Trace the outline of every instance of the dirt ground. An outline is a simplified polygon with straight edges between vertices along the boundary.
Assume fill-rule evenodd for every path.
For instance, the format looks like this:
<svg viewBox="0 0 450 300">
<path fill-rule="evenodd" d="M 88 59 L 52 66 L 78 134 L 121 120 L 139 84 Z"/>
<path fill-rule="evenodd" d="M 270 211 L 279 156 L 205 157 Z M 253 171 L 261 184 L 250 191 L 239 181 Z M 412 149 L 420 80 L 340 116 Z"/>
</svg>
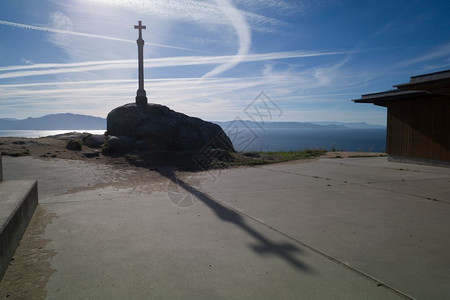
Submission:
<svg viewBox="0 0 450 300">
<path fill-rule="evenodd" d="M 58 217 L 56 215 L 45 211 L 39 204 L 17 249 L 3 278 L 0 282 L 0 299 L 44 299 L 47 293 L 45 287 L 50 277 L 55 271 L 51 266 L 49 260 L 57 253 L 53 250 L 45 248 L 50 240 L 40 238 L 48 224 L 52 223 L 52 220 Z"/>
<path fill-rule="evenodd" d="M 54 137 L 30 138 L 0 137 L 0 150 L 2 155 L 17 156 L 31 156 L 35 158 L 46 160 L 57 159 L 82 160 L 97 163 L 112 165 L 127 165 L 125 157 L 116 157 L 106 156 L 101 153 L 101 149 L 93 149 L 86 146 L 82 147 L 81 151 L 75 151 L 66 149 L 67 141 L 74 137 L 78 139 L 80 134 L 73 133 Z M 330 151 L 319 158 L 312 159 L 313 160 L 324 158 L 337 158 L 387 156 L 385 153 L 361 152 L 334 151 Z M 302 160 L 285 162 L 286 163 L 298 163 L 311 161 L 311 159 L 306 159 Z"/>
<path fill-rule="evenodd" d="M 98 163 L 109 164 L 123 164 L 127 161 L 122 157 L 117 157 L 113 158 L 109 156 L 105 156 L 101 154 L 101 149 L 93 149 L 83 145 L 81 151 L 75 151 L 66 149 L 66 145 L 70 139 L 81 139 L 80 134 L 66 134 L 60 136 L 36 138 L 3 137 L 0 137 L 0 150 L 3 156 L 32 156 L 32 157 L 44 160 L 59 159 L 80 160 Z"/>
</svg>

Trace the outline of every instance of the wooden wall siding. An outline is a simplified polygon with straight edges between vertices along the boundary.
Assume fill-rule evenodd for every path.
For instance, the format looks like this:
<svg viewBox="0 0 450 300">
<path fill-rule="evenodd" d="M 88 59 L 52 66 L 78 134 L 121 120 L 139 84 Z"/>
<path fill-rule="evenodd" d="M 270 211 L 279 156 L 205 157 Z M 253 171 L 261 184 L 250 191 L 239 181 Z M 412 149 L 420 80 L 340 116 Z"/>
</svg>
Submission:
<svg viewBox="0 0 450 300">
<path fill-rule="evenodd" d="M 421 100 L 406 100 L 390 102 L 388 106 L 387 131 L 387 141 L 386 150 L 388 154 L 421 158 L 450 161 L 450 97 L 431 97 Z"/>
</svg>

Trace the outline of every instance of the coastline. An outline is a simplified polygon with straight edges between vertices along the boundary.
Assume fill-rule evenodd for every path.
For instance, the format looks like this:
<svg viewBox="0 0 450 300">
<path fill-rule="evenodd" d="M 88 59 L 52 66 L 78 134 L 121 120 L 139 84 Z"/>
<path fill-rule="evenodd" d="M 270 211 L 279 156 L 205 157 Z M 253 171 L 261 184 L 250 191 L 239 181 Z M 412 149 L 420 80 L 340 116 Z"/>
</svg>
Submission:
<svg viewBox="0 0 450 300">
<path fill-rule="evenodd" d="M 87 132 L 93 134 L 102 134 L 107 130 L 105 129 L 92 130 L 84 129 L 86 130 L 80 129 L 55 130 L 33 130 L 0 130 L 0 137 L 8 137 L 31 138 L 38 138 L 47 137 L 74 132 Z"/>
<path fill-rule="evenodd" d="M 310 149 L 317 149 L 347 151 L 368 152 L 384 152 L 386 147 L 385 139 L 386 137 L 386 128 L 369 128 L 323 129 L 291 128 L 267 128 L 263 130 L 239 128 L 239 136 L 229 128 L 221 127 L 233 141 L 235 150 L 240 151 L 296 151 Z M 106 132 L 104 130 L 72 129 L 74 130 L 0 130 L 0 137 L 13 137 L 38 138 L 73 132 L 83 132 L 102 135 Z"/>
<path fill-rule="evenodd" d="M 72 160 L 76 160 L 111 165 L 130 165 L 124 156 L 107 156 L 102 154 L 100 149 L 95 149 L 83 146 L 81 151 L 75 151 L 66 149 L 67 142 L 72 137 L 74 132 L 66 134 L 36 138 L 14 137 L 0 137 L 0 150 L 2 155 L 15 157 L 22 156 L 30 156 L 34 158 L 45 160 L 59 159 Z M 255 163 L 251 162 L 247 164 L 249 158 L 243 156 L 241 152 L 237 152 L 235 158 L 247 160 L 240 164 L 225 166 L 234 168 L 252 165 L 260 165 L 276 163 L 282 164 L 285 163 L 297 163 L 313 161 L 322 158 L 341 158 L 364 157 L 377 157 L 386 156 L 386 153 L 374 152 L 348 151 L 323 151 L 313 150 L 316 152 L 310 157 L 306 156 L 301 159 L 292 159 L 275 161 L 271 161 L 270 155 L 263 155 L 271 152 L 262 152 L 263 157 L 270 157 L 261 163 L 260 160 Z M 279 153 L 288 153 L 291 151 L 283 151 Z"/>
</svg>

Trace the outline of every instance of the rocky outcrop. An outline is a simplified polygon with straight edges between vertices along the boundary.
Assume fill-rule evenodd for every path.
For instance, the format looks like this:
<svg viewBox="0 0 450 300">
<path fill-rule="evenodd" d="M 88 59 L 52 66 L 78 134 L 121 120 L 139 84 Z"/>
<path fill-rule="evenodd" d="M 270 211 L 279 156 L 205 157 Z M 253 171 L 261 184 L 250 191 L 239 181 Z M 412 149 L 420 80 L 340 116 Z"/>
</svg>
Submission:
<svg viewBox="0 0 450 300">
<path fill-rule="evenodd" d="M 66 149 L 74 151 L 81 151 L 82 149 L 82 144 L 80 140 L 69 140 L 69 141 L 66 146 Z"/>
<path fill-rule="evenodd" d="M 107 129 L 108 139 L 104 149 L 104 153 L 130 153 L 135 156 L 138 154 L 141 158 L 146 157 L 145 161 L 154 160 L 159 157 L 166 162 L 170 160 L 170 157 L 177 157 L 178 161 L 180 157 L 193 156 L 197 154 L 206 155 L 219 153 L 213 150 L 234 151 L 232 143 L 219 125 L 209 122 L 174 111 L 165 106 L 156 104 L 138 105 L 131 103 L 117 108 L 113 110 L 108 114 L 107 121 Z M 208 153 L 202 153 L 202 151 L 208 151 Z"/>
<path fill-rule="evenodd" d="M 215 148 L 227 150 L 233 150 L 233 146 L 231 142 L 219 125 L 204 121 L 198 118 L 188 116 L 174 111 L 165 106 L 156 104 L 149 104 L 145 106 L 141 106 L 131 103 L 117 108 L 113 110 L 108 114 L 107 121 L 107 131 L 109 136 L 120 136 L 131 137 L 139 148 L 149 150 L 189 150 L 198 149 L 204 147 L 210 143 L 214 144 Z"/>
<path fill-rule="evenodd" d="M 109 136 L 107 141 L 106 148 L 110 151 L 114 153 L 121 153 L 128 152 L 132 150 L 133 150 L 133 140 L 131 137 L 121 136 Z"/>
<path fill-rule="evenodd" d="M 92 134 L 90 135 L 89 135 L 83 139 L 83 145 L 87 146 L 91 148 L 102 148 L 102 147 L 105 142 L 105 137 L 104 135 Z"/>
</svg>

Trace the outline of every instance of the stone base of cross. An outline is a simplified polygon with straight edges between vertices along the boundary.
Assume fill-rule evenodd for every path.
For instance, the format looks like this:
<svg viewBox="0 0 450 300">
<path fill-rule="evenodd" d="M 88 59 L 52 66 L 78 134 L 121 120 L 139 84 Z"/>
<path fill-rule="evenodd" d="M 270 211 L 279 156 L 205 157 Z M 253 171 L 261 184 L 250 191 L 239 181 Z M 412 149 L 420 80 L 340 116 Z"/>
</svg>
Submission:
<svg viewBox="0 0 450 300">
<path fill-rule="evenodd" d="M 137 92 L 135 99 L 137 105 L 146 105 L 148 104 L 148 100 L 146 96 L 146 91 L 143 89 L 138 89 Z"/>
</svg>

